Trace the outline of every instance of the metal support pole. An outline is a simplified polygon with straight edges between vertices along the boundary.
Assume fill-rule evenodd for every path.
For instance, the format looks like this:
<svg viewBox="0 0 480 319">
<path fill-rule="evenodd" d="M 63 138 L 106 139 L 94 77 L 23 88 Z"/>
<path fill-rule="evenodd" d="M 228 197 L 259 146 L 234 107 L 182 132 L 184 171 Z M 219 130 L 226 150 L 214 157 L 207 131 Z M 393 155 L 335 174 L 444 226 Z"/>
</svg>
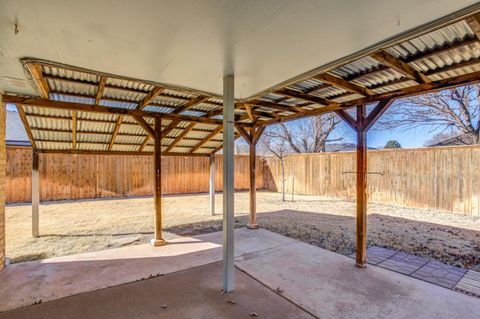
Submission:
<svg viewBox="0 0 480 319">
<path fill-rule="evenodd" d="M 365 124 L 365 107 L 363 105 L 357 107 L 357 174 L 356 178 L 357 184 L 357 205 L 356 228 L 356 265 L 359 267 L 365 267 L 366 263 L 366 236 L 367 232 L 366 228 L 367 222 L 367 195 L 366 191 L 367 179 L 367 148 Z"/>
<path fill-rule="evenodd" d="M 162 218 L 161 185 L 161 123 L 161 118 L 156 117 L 155 120 L 155 125 L 154 132 L 155 130 L 154 149 L 154 158 L 155 180 L 154 205 L 155 205 L 154 226 L 154 237 L 151 241 L 152 246 L 160 246 L 165 245 L 165 241 L 162 237 Z"/>
<path fill-rule="evenodd" d="M 32 237 L 39 237 L 39 203 L 40 199 L 39 184 L 39 153 L 34 149 L 32 153 L 32 211 Z"/>
<path fill-rule="evenodd" d="M 223 290 L 226 292 L 232 292 L 234 289 L 234 201 L 234 75 L 228 75 L 224 77 L 224 90 L 223 95 L 224 99 L 223 108 L 223 150 L 224 154 L 223 159 Z"/>
<path fill-rule="evenodd" d="M 210 176 L 209 185 L 210 205 L 210 213 L 212 216 L 215 215 L 215 175 L 216 171 L 215 162 L 215 155 L 210 156 Z"/>
</svg>

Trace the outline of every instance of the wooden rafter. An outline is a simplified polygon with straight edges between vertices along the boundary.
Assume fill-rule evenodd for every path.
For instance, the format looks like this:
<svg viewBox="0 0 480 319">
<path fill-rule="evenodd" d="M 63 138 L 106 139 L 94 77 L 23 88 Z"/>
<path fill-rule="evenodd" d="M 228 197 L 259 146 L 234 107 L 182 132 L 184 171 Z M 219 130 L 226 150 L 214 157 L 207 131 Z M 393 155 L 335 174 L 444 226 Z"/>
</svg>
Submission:
<svg viewBox="0 0 480 319">
<path fill-rule="evenodd" d="M 175 139 L 175 140 L 171 142 L 169 146 L 167 147 L 166 152 L 168 152 L 172 149 L 187 135 L 196 124 L 194 123 L 192 123 L 185 128 L 183 130 Z"/>
<path fill-rule="evenodd" d="M 150 139 L 151 139 L 151 135 L 147 135 L 141 144 L 138 151 L 140 152 L 144 152 L 143 151 L 147 145 Z"/>
<path fill-rule="evenodd" d="M 347 91 L 360 94 L 365 96 L 369 96 L 374 95 L 374 92 L 362 86 L 357 85 L 341 78 L 331 75 L 327 73 L 325 73 L 313 77 L 313 78 L 329 84 L 343 89 Z"/>
<path fill-rule="evenodd" d="M 27 66 L 29 70 L 38 89 L 39 93 L 42 98 L 47 99 L 49 98 L 49 87 L 44 76 L 43 75 L 41 66 L 37 64 L 27 64 Z"/>
<path fill-rule="evenodd" d="M 160 136 L 161 134 L 161 138 L 162 138 L 166 137 L 169 133 L 173 131 L 181 121 L 175 120 L 177 121 L 171 121 L 167 127 L 161 131 Z M 192 129 L 193 131 L 193 128 Z"/>
<path fill-rule="evenodd" d="M 357 129 L 357 124 L 355 120 L 345 111 L 347 110 L 336 110 L 335 112 L 339 117 L 345 121 L 348 126 L 350 126 L 355 132 Z"/>
<path fill-rule="evenodd" d="M 422 73 L 414 69 L 404 62 L 390 54 L 384 51 L 380 51 L 372 54 L 371 57 L 384 65 L 389 67 L 409 78 L 413 79 L 419 83 L 429 83 L 432 81 Z"/>
<path fill-rule="evenodd" d="M 143 129 L 152 137 L 156 136 L 155 135 L 155 131 L 154 130 L 142 116 L 134 115 L 132 115 L 132 116 Z"/>
<path fill-rule="evenodd" d="M 190 152 L 190 153 L 194 153 L 195 152 L 199 149 L 201 148 L 218 134 L 222 131 L 223 127 L 224 126 L 219 126 L 213 131 L 199 143 L 194 147 L 192 149 Z"/>
<path fill-rule="evenodd" d="M 124 116 L 123 115 L 119 115 L 117 118 L 114 129 L 112 133 L 111 139 L 108 148 L 108 150 L 111 151 L 115 142 L 117 136 L 123 120 L 124 118 Z"/>
<path fill-rule="evenodd" d="M 150 92 L 149 92 L 139 104 L 136 108 L 137 110 L 141 110 L 146 106 L 150 104 L 153 100 L 165 90 L 165 88 L 160 87 L 156 87 Z"/>
<path fill-rule="evenodd" d="M 465 20 L 474 33 L 478 40 L 479 38 L 480 40 L 480 14 L 476 14 L 478 15 L 471 16 L 469 17 Z"/>
<path fill-rule="evenodd" d="M 252 142 L 252 137 L 249 132 L 248 132 L 242 127 L 237 125 L 235 126 L 237 130 L 240 134 L 245 140 L 248 144 L 251 144 Z"/>
<path fill-rule="evenodd" d="M 28 137 L 33 149 L 36 149 L 37 147 L 33 136 L 32 131 L 28 122 L 23 105 L 17 105 L 17 108 L 19 116 L 23 124 Z"/>
<path fill-rule="evenodd" d="M 72 113 L 72 146 L 74 150 L 77 149 L 77 113 L 78 112 L 74 111 Z"/>
<path fill-rule="evenodd" d="M 104 92 L 107 79 L 106 77 L 102 76 L 101 75 L 97 90 L 95 98 L 95 104 L 100 104 L 100 99 L 101 101 Z"/>
<path fill-rule="evenodd" d="M 69 102 L 20 97 L 9 95 L 4 95 L 3 98 L 5 103 L 20 104 L 57 109 L 102 113 L 113 114 L 120 114 L 133 116 L 156 117 L 173 120 L 178 120 L 197 123 L 219 124 L 223 121 L 205 117 L 199 117 L 168 113 L 161 113 L 142 110 L 134 110 L 122 108 L 102 106 L 95 104 L 88 104 Z"/>
<path fill-rule="evenodd" d="M 256 99 L 251 99 L 253 100 L 248 100 L 247 104 L 258 106 L 270 108 L 275 109 L 280 111 L 297 112 L 302 111 L 296 106 L 292 106 L 274 103 L 260 100 Z"/>
<path fill-rule="evenodd" d="M 202 103 L 208 100 L 210 98 L 207 96 L 200 95 L 200 96 L 193 98 L 180 106 L 173 112 L 177 114 L 178 114 L 197 105 Z"/>
</svg>

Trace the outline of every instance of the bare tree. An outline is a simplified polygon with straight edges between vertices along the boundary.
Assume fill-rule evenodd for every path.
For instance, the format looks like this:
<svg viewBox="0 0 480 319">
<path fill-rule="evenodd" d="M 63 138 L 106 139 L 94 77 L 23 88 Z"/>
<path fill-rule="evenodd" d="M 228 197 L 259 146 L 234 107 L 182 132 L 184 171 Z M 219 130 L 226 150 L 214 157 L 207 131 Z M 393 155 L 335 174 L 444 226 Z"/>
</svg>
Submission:
<svg viewBox="0 0 480 319">
<path fill-rule="evenodd" d="M 326 142 L 339 141 L 343 138 L 331 138 L 331 135 L 341 120 L 334 114 L 325 114 L 327 115 L 316 116 L 300 121 L 295 125 L 278 124 L 275 129 L 270 130 L 270 137 L 285 142 L 288 147 L 288 151 L 296 153 L 308 153 L 325 152 Z"/>
<path fill-rule="evenodd" d="M 466 144 L 480 144 L 480 103 L 479 99 L 480 89 L 480 85 L 468 85 L 465 86 L 403 99 L 391 107 L 388 111 L 389 116 L 381 119 L 378 123 L 377 129 L 382 129 L 403 128 L 407 129 L 419 127 L 430 127 L 432 132 L 437 130 L 441 134 L 447 132 L 465 136 L 461 139 Z"/>
</svg>

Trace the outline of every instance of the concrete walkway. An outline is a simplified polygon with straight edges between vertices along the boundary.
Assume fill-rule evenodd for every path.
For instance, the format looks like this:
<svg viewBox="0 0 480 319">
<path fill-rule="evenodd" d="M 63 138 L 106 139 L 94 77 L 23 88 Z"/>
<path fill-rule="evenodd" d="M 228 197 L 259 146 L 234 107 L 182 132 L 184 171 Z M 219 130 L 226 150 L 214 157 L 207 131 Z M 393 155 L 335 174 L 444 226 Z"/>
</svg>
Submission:
<svg viewBox="0 0 480 319">
<path fill-rule="evenodd" d="M 238 269 L 278 294 L 303 308 L 307 312 L 321 318 L 473 318 L 480 312 L 480 299 L 466 295 L 370 264 L 366 269 L 357 269 L 350 258 L 334 253 L 263 230 L 237 229 L 236 233 L 236 264 Z M 173 274 L 220 261 L 222 253 L 222 233 L 213 233 L 190 238 L 175 238 L 170 245 L 159 248 L 143 245 L 21 264 L 9 266 L 0 276 L 0 309 L 5 310 L 69 296 L 75 300 L 94 293 L 72 296 L 81 293 L 118 285 L 164 274 Z M 139 300 L 135 307 L 152 309 L 151 300 L 146 298 L 143 306 Z M 178 299 L 182 299 L 185 293 L 177 289 Z M 101 293 L 108 299 L 108 288 Z M 146 280 L 146 282 L 155 281 L 167 276 Z M 122 305 L 128 313 L 128 303 Z M 31 308 L 24 308 L 17 311 L 26 311 Z M 178 318 L 189 317 L 179 315 Z"/>
</svg>

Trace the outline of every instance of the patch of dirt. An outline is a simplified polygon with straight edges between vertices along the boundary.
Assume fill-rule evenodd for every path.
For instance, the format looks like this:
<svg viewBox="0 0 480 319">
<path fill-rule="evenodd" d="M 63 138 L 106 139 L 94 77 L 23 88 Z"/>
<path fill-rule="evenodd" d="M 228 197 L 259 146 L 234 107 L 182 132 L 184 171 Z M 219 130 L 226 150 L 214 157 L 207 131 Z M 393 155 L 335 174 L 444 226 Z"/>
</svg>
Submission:
<svg viewBox="0 0 480 319">
<path fill-rule="evenodd" d="M 31 238 L 31 207 L 27 205 L 7 206 L 6 211 L 6 233 L 7 255 L 14 262 L 65 255 L 148 242 L 153 233 L 153 198 L 132 198 L 127 199 L 95 200 L 47 203 L 40 206 L 40 238 Z M 480 218 L 462 215 L 396 207 L 373 203 L 369 205 L 368 225 L 368 245 L 381 246 L 480 271 Z M 295 196 L 295 202 L 281 202 L 281 195 L 277 193 L 257 192 L 258 223 L 264 228 L 347 256 L 355 251 L 355 201 L 332 199 L 315 196 Z M 163 197 L 163 222 L 165 231 L 178 235 L 195 235 L 222 230 L 222 194 L 216 194 L 216 216 L 209 215 L 209 196 L 205 194 L 195 195 L 167 196 Z M 235 194 L 235 227 L 244 227 L 248 221 L 248 193 L 240 192 Z"/>
</svg>

